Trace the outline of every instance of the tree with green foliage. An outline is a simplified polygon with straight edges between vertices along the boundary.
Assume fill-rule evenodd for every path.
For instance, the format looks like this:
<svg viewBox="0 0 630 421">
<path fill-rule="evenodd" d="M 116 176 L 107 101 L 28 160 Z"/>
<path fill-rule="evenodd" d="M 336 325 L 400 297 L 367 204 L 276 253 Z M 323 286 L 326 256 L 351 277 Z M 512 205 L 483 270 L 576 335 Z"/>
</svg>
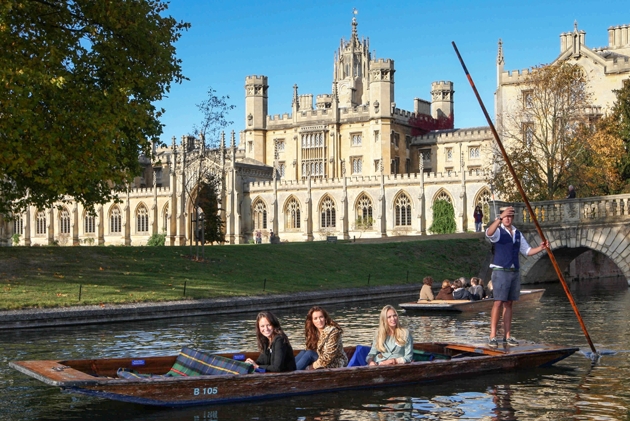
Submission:
<svg viewBox="0 0 630 421">
<path fill-rule="evenodd" d="M 515 104 L 502 115 L 502 134 L 507 154 L 528 198 L 532 200 L 550 200 L 556 198 L 564 198 L 570 180 L 580 176 L 583 171 L 581 156 L 587 149 L 588 142 L 593 133 L 591 129 L 593 115 L 587 113 L 592 105 L 592 95 L 587 88 L 588 80 L 585 71 L 577 65 L 566 63 L 559 63 L 534 68 L 524 77 L 524 81 L 520 87 L 521 91 Z M 505 200 L 520 200 L 521 198 L 502 155 L 496 151 L 494 164 L 497 169 L 489 181 Z"/>
<path fill-rule="evenodd" d="M 222 243 L 225 241 L 224 226 L 223 220 L 219 212 L 219 205 L 220 184 L 216 177 L 209 177 L 201 183 L 197 202 L 199 207 L 203 212 L 203 237 L 204 243 Z"/>
<path fill-rule="evenodd" d="M 166 15 L 167 3 L 157 0 L 7 0 L 0 5 L 0 169 L 0 212 L 21 212 L 30 204 L 44 209 L 58 202 L 77 201 L 88 207 L 115 199 L 119 191 L 141 171 L 138 156 L 151 154 L 152 143 L 157 142 L 163 128 L 159 120 L 164 111 L 155 107 L 153 103 L 162 99 L 173 82 L 179 83 L 185 80 L 174 44 L 190 25 Z"/>
<path fill-rule="evenodd" d="M 456 225 L 453 205 L 447 200 L 440 199 L 435 201 L 432 208 L 433 210 L 433 220 L 432 224 L 429 228 L 429 232 L 436 234 L 447 234 L 456 232 Z"/>
</svg>

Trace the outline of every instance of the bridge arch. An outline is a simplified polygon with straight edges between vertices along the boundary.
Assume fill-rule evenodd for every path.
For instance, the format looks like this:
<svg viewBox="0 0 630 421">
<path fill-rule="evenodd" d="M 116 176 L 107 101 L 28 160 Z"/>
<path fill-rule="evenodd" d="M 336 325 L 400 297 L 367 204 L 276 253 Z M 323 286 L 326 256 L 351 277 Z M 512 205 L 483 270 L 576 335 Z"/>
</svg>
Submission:
<svg viewBox="0 0 630 421">
<path fill-rule="evenodd" d="M 561 270 L 566 273 L 572 261 L 585 252 L 591 250 L 610 258 L 630 284 L 630 194 L 530 203 L 544 234 L 548 241 Z M 523 284 L 558 279 L 550 260 L 545 253 L 521 259 L 521 276 Z M 515 217 L 514 224 L 523 234 L 532 247 L 540 245 L 540 237 L 523 203 L 497 203 L 498 206 L 511 205 L 515 207 Z"/>
</svg>

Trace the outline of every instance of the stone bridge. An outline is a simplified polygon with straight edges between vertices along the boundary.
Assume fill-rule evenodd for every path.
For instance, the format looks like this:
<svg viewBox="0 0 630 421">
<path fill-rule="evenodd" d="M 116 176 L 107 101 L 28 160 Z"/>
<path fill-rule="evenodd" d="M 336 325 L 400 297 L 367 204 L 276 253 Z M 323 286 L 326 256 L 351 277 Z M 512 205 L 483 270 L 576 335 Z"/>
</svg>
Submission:
<svg viewBox="0 0 630 421">
<path fill-rule="evenodd" d="M 593 256 L 604 255 L 614 263 L 622 275 L 630 282 L 630 194 L 616 195 L 552 201 L 530 202 L 542 231 L 549 242 L 559 266 L 565 275 L 570 275 L 570 264 L 586 252 L 591 251 Z M 521 256 L 521 275 L 523 283 L 541 282 L 557 280 L 557 276 L 549 258 L 545 253 L 525 258 Z M 539 245 L 541 240 L 531 217 L 524 203 L 514 203 L 496 202 L 496 213 L 501 206 L 513 205 L 516 213 L 513 224 L 523 233 L 532 247 Z M 598 266 L 603 259 L 594 259 L 593 278 L 610 273 L 598 273 Z M 491 221 L 495 218 L 495 210 L 491 203 Z"/>
</svg>

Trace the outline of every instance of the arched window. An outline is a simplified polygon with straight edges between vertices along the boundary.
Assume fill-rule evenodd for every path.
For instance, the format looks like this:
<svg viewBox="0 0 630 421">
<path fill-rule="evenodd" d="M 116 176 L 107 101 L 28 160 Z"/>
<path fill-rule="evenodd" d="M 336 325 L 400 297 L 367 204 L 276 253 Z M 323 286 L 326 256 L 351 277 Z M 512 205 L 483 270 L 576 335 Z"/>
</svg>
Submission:
<svg viewBox="0 0 630 421">
<path fill-rule="evenodd" d="M 411 202 L 408 196 L 404 193 L 399 195 L 395 202 L 395 226 L 411 226 Z"/>
<path fill-rule="evenodd" d="M 137 227 L 137 233 L 145 233 L 149 231 L 149 217 L 147 209 L 144 205 L 140 205 L 137 209 L 136 213 Z"/>
<path fill-rule="evenodd" d="M 95 232 L 95 216 L 90 214 L 89 212 L 86 212 L 84 218 L 84 230 L 85 234 L 94 234 Z"/>
<path fill-rule="evenodd" d="M 24 230 L 23 226 L 24 226 L 23 220 L 23 216 L 21 215 L 14 215 L 13 228 L 13 232 L 16 234 L 23 235 Z"/>
<path fill-rule="evenodd" d="M 321 223 L 320 228 L 331 228 L 336 227 L 336 218 L 335 205 L 332 199 L 327 196 L 321 203 L 320 209 Z"/>
<path fill-rule="evenodd" d="M 373 224 L 373 207 L 371 199 L 365 194 L 362 194 L 357 201 L 356 212 L 356 223 L 358 227 L 365 228 L 372 228 Z"/>
<path fill-rule="evenodd" d="M 265 203 L 260 199 L 259 199 L 254 202 L 252 214 L 253 216 L 253 226 L 254 230 L 267 229 L 267 212 Z"/>
<path fill-rule="evenodd" d="M 70 215 L 67 209 L 63 208 L 60 213 L 59 222 L 59 230 L 60 234 L 70 234 Z"/>
<path fill-rule="evenodd" d="M 490 203 L 492 199 L 492 195 L 490 191 L 487 187 L 484 187 L 477 195 L 474 202 L 475 206 L 480 206 L 482 210 L 483 214 L 483 221 L 484 225 L 488 223 L 490 219 Z"/>
<path fill-rule="evenodd" d="M 36 219 L 36 234 L 41 235 L 46 234 L 46 228 L 47 224 L 45 212 L 40 210 L 37 214 Z"/>
<path fill-rule="evenodd" d="M 121 233 L 121 215 L 120 210 L 117 206 L 112 209 L 112 210 L 110 214 L 110 232 L 113 233 Z"/>
<path fill-rule="evenodd" d="M 299 229 L 301 224 L 301 218 L 300 205 L 295 198 L 291 198 L 287 203 L 285 210 L 285 225 L 286 229 Z"/>
<path fill-rule="evenodd" d="M 441 190 L 437 196 L 436 196 L 434 201 L 443 200 L 448 202 L 452 204 L 452 200 L 451 197 L 446 191 L 442 190 L 442 192 Z"/>
</svg>

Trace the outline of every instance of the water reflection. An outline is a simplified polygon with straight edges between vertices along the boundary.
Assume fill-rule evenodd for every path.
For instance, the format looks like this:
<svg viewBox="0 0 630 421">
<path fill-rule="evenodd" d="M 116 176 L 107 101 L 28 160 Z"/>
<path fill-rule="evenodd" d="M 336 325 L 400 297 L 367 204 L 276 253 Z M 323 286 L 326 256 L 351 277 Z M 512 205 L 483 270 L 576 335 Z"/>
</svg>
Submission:
<svg viewBox="0 0 630 421">
<path fill-rule="evenodd" d="M 625 279 L 572 283 L 571 287 L 583 317 L 597 348 L 618 351 L 616 355 L 605 356 L 594 366 L 583 355 L 576 355 L 549 369 L 530 370 L 522 373 L 500 373 L 411 386 L 353 391 L 305 396 L 262 402 L 180 409 L 159 409 L 66 394 L 8 368 L 7 363 L 12 360 L 162 355 L 176 352 L 184 345 L 215 351 L 236 351 L 255 348 L 254 313 L 234 316 L 213 316 L 131 323 L 5 332 L 0 337 L 0 419 L 19 420 L 111 420 L 115 413 L 118 420 L 391 420 L 413 419 L 434 420 L 562 420 L 627 420 L 630 403 L 630 323 L 630 298 Z M 513 330 L 519 338 L 588 348 L 580 327 L 560 286 L 546 286 L 547 291 L 541 302 L 526 308 L 516 309 Z M 486 341 L 489 328 L 489 314 L 467 315 L 417 316 L 401 313 L 401 319 L 411 330 L 416 341 Z M 325 307 L 344 328 L 345 345 L 369 345 L 378 322 L 378 314 L 385 302 L 375 302 L 350 307 Z M 303 323 L 307 309 L 277 313 L 294 346 L 303 347 Z"/>
</svg>

